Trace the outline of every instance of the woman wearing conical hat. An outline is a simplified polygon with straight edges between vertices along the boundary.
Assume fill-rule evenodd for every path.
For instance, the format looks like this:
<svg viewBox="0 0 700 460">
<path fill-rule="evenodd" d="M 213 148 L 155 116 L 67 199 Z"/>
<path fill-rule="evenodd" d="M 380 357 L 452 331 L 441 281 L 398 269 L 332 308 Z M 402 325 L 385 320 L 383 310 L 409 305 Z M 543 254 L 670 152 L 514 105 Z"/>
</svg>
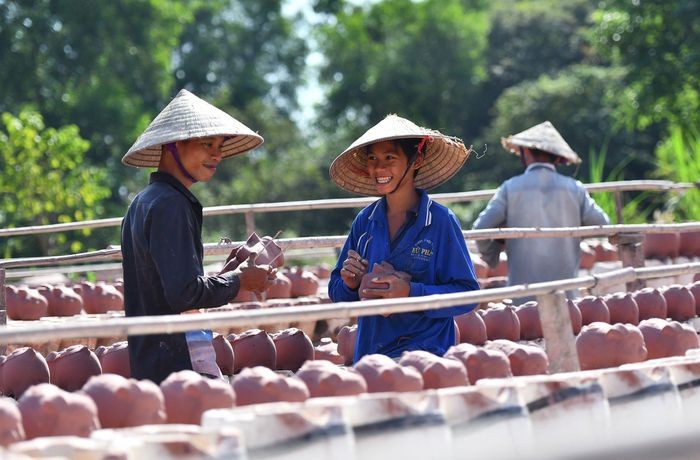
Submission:
<svg viewBox="0 0 700 460">
<path fill-rule="evenodd" d="M 609 217 L 594 201 L 580 182 L 557 172 L 555 166 L 562 164 L 578 164 L 582 161 L 548 120 L 520 133 L 501 139 L 505 149 L 519 156 L 525 169 L 523 173 L 504 182 L 475 221 L 473 228 L 480 229 L 506 227 L 572 227 L 609 224 Z M 577 277 L 581 255 L 579 238 L 524 238 L 507 240 L 505 247 L 508 264 L 508 285 L 514 285 L 557 280 Z M 478 240 L 477 247 L 487 263 L 493 267 L 497 264 L 504 243 L 493 240 Z M 568 292 L 568 297 L 575 296 L 576 292 Z M 517 300 L 524 301 L 531 297 L 525 297 Z"/>
<path fill-rule="evenodd" d="M 447 207 L 433 201 L 425 190 L 438 186 L 453 176 L 467 160 L 469 152 L 460 140 L 416 125 L 410 121 L 395 115 L 390 115 L 369 130 L 336 158 L 330 168 L 331 179 L 344 190 L 361 195 L 382 197 L 357 214 L 329 282 L 329 296 L 334 301 L 354 301 L 370 298 L 394 298 L 479 290 L 470 256 L 457 218 Z M 441 356 L 456 342 L 454 316 L 471 311 L 475 304 L 431 310 L 359 317 L 354 362 L 368 354 L 383 354 L 397 359 L 404 351 L 425 350 Z"/>
<path fill-rule="evenodd" d="M 183 89 L 151 123 L 122 159 L 123 163 L 130 166 L 158 168 L 151 175 L 149 184 L 132 201 L 122 223 L 121 245 L 123 260 L 125 307 L 126 316 L 172 315 L 199 308 L 221 306 L 233 299 L 241 288 L 261 293 L 270 286 L 275 271 L 267 266 L 250 266 L 216 276 L 205 276 L 203 268 L 202 206 L 189 189 L 195 182 L 209 182 L 222 159 L 251 150 L 263 142 L 263 138 L 224 112 Z M 200 330 L 183 333 L 128 336 L 128 344 L 132 378 L 161 382 L 173 372 L 189 369 L 211 377 L 221 377 L 212 343 L 212 331 Z"/>
</svg>

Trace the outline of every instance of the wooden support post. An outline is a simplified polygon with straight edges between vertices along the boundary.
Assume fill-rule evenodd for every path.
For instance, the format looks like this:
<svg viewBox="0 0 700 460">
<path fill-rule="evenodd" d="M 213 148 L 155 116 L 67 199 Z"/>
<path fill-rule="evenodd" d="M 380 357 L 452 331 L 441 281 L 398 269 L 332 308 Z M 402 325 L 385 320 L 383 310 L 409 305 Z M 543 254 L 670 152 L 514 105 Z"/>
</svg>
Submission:
<svg viewBox="0 0 700 460">
<path fill-rule="evenodd" d="M 7 322 L 6 305 L 6 298 L 5 279 L 6 269 L 1 267 L 0 268 L 0 328 L 4 328 Z M 0 355 L 6 355 L 6 344 L 0 344 Z"/>
<path fill-rule="evenodd" d="M 537 296 L 538 308 L 549 364 L 550 373 L 569 372 L 580 371 L 580 366 L 575 343 L 567 300 L 562 292 L 558 291 L 552 294 L 545 294 Z"/>
<path fill-rule="evenodd" d="M 247 236 L 255 232 L 255 219 L 254 214 L 252 211 L 249 211 L 245 212 L 245 220 Z"/>
<path fill-rule="evenodd" d="M 637 268 L 645 266 L 644 247 L 643 248 L 644 235 L 636 233 L 624 233 L 622 234 L 612 235 L 609 239 L 611 243 L 617 245 L 619 257 L 622 262 L 623 267 L 630 267 Z M 626 283 L 627 292 L 632 292 L 641 289 L 646 286 L 643 279 L 637 279 Z"/>
</svg>

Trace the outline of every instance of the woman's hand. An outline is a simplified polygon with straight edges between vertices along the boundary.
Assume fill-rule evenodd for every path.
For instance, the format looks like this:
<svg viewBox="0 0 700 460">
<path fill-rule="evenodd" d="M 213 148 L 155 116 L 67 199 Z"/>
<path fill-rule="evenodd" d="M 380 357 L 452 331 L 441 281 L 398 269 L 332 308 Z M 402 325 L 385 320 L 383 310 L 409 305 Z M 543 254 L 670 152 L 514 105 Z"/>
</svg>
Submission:
<svg viewBox="0 0 700 460">
<path fill-rule="evenodd" d="M 360 295 L 362 297 L 372 297 L 391 298 L 410 297 L 410 276 L 401 272 L 392 272 L 392 273 L 381 275 L 371 279 L 372 284 L 384 285 L 380 288 L 364 288 Z"/>
<path fill-rule="evenodd" d="M 349 250 L 348 255 L 342 266 L 340 273 L 345 285 L 352 290 L 356 290 L 360 285 L 362 277 L 367 273 L 368 267 L 368 261 L 362 258 L 359 253 L 353 250 Z"/>
</svg>

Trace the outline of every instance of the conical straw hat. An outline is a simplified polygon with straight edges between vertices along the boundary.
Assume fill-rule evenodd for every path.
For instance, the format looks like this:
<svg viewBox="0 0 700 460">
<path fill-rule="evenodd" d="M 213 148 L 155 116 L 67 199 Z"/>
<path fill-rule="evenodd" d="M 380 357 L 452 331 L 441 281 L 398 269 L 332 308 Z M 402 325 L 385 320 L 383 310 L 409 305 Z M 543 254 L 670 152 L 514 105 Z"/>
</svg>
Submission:
<svg viewBox="0 0 700 460">
<path fill-rule="evenodd" d="M 394 114 L 390 114 L 355 141 L 332 162 L 329 172 L 332 180 L 341 188 L 352 193 L 368 196 L 378 196 L 375 183 L 367 174 L 366 147 L 374 143 L 390 140 L 407 138 L 426 139 L 425 155 L 423 163 L 419 169 L 415 179 L 415 187 L 427 190 L 440 185 L 448 180 L 456 174 L 469 157 L 469 151 L 460 139 L 444 135 L 437 131 L 421 127 L 406 119 Z"/>
<path fill-rule="evenodd" d="M 518 147 L 524 147 L 536 149 L 564 158 L 569 163 L 581 163 L 581 159 L 576 152 L 574 152 L 565 140 L 549 121 L 546 121 L 517 134 L 500 139 L 503 147 L 519 156 L 520 154 Z"/>
<path fill-rule="evenodd" d="M 213 136 L 224 136 L 228 137 L 222 145 L 222 157 L 227 158 L 250 150 L 262 144 L 264 139 L 252 130 L 223 111 L 205 101 L 188 91 L 183 89 L 175 97 L 159 114 L 139 137 L 122 159 L 122 163 L 132 166 L 141 167 L 157 167 L 160 161 L 162 145 L 183 140 Z"/>
</svg>

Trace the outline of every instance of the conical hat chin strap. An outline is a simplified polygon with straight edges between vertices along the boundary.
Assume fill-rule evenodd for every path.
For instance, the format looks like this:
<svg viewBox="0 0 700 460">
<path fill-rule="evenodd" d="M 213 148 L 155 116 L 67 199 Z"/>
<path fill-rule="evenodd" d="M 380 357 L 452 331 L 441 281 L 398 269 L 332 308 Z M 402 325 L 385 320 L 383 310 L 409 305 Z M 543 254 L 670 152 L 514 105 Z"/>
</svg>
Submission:
<svg viewBox="0 0 700 460">
<path fill-rule="evenodd" d="M 193 183 L 199 182 L 195 178 L 191 176 L 182 163 L 178 152 L 175 143 L 166 143 L 166 148 L 172 155 L 181 173 L 189 180 Z"/>
</svg>

